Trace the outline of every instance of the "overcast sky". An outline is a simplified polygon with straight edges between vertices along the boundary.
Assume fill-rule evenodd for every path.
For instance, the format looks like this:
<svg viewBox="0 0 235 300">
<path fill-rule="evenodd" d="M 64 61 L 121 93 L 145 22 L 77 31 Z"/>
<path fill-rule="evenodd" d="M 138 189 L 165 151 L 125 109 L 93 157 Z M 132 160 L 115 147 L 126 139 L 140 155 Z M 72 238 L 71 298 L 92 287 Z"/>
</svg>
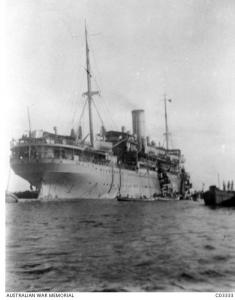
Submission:
<svg viewBox="0 0 235 300">
<path fill-rule="evenodd" d="M 94 98 L 107 129 L 120 129 L 122 124 L 131 131 L 131 110 L 144 108 L 146 116 L 146 130 L 151 139 L 163 144 L 164 120 L 163 93 L 173 100 L 168 106 L 169 125 L 172 147 L 181 149 L 186 159 L 186 168 L 190 173 L 195 188 L 201 188 L 203 182 L 208 185 L 217 183 L 217 173 L 221 180 L 234 179 L 235 151 L 235 1 L 231 0 L 177 0 L 137 0 L 20 0 L 7 0 L 6 36 L 6 47 L 8 56 L 7 69 L 7 100 L 9 108 L 8 125 L 8 138 L 18 138 L 28 129 L 27 106 L 29 107 L 33 129 L 52 130 L 56 124 L 60 133 L 68 133 L 72 127 L 77 125 L 84 101 L 81 95 L 86 89 L 84 27 L 85 18 L 87 23 L 91 48 L 91 64 L 94 75 L 93 87 L 101 89 L 102 97 Z M 11 176 L 10 189 L 16 189 L 23 186 L 21 180 L 15 176 Z M 100 125 L 97 120 L 95 124 L 98 130 Z M 84 127 L 87 120 L 86 116 L 83 121 Z"/>
</svg>

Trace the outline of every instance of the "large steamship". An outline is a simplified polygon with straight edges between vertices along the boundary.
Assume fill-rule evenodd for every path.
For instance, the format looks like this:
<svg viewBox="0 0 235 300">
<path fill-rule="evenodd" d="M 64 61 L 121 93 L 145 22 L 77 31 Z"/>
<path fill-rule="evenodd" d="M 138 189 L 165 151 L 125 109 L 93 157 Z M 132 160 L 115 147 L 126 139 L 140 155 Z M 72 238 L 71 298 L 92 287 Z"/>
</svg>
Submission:
<svg viewBox="0 0 235 300">
<path fill-rule="evenodd" d="M 157 197 L 185 197 L 190 188 L 189 174 L 184 170 L 183 157 L 179 149 L 169 149 L 167 118 L 167 98 L 164 98 L 165 107 L 166 147 L 157 146 L 154 142 L 150 142 L 145 133 L 145 117 L 144 110 L 132 110 L 132 117 L 133 133 L 127 132 L 123 127 L 121 131 L 106 131 L 103 125 L 100 134 L 94 135 L 92 113 L 93 98 L 98 92 L 92 90 L 91 83 L 91 74 L 87 30 L 85 28 L 86 55 L 87 91 L 84 95 L 88 104 L 89 124 L 89 135 L 83 138 L 81 125 L 77 131 L 71 130 L 71 135 L 61 135 L 56 132 L 52 133 L 44 131 L 34 131 L 30 129 L 28 134 L 22 136 L 19 140 L 11 142 L 11 153 L 10 164 L 15 173 L 26 180 L 39 191 L 39 198 L 46 200 L 69 199 L 92 199 L 105 198 L 112 199 L 116 198 L 128 200 L 135 199 L 153 199 Z M 89 142 L 85 140 L 89 137 Z"/>
</svg>

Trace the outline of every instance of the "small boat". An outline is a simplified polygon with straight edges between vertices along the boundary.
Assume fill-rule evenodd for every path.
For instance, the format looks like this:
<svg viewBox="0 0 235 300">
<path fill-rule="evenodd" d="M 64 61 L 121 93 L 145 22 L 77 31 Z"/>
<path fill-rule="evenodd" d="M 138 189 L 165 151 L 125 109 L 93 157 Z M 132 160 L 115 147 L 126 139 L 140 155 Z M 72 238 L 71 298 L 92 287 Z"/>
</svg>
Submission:
<svg viewBox="0 0 235 300">
<path fill-rule="evenodd" d="M 152 197 L 148 198 L 144 196 L 140 197 L 130 197 L 126 196 L 122 197 L 120 194 L 117 198 L 118 201 L 127 201 L 140 202 L 145 201 L 143 202 L 159 201 L 163 201 L 180 200 L 180 198 L 178 197 L 168 197 L 160 196 Z"/>
<path fill-rule="evenodd" d="M 156 200 L 155 198 L 151 197 L 150 198 L 144 197 L 134 197 L 122 196 L 124 197 L 120 196 L 117 196 L 117 200 L 120 201 L 137 202 L 148 201 L 152 201 Z"/>
<path fill-rule="evenodd" d="M 25 190 L 27 191 L 18 192 L 14 192 L 14 195 L 19 199 L 34 199 L 38 198 L 39 192 L 38 190 Z"/>
<path fill-rule="evenodd" d="M 5 192 L 5 199 L 6 203 L 17 203 L 18 201 L 18 197 L 14 194 L 9 192 Z"/>
<path fill-rule="evenodd" d="M 204 193 L 203 192 L 203 197 L 205 205 L 210 206 L 235 206 L 235 191 L 227 190 L 222 190 L 213 185 L 209 187 L 209 190 Z"/>
</svg>

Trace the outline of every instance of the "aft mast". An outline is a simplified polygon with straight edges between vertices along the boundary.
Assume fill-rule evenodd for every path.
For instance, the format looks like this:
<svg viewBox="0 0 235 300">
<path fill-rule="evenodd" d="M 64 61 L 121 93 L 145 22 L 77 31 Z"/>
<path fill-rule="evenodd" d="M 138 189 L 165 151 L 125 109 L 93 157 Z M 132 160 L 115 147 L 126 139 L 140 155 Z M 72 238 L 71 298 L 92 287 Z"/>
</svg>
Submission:
<svg viewBox="0 0 235 300">
<path fill-rule="evenodd" d="M 168 127 L 167 112 L 167 101 L 171 101 L 171 100 L 166 98 L 166 94 L 164 94 L 164 100 L 165 116 L 165 134 L 164 134 L 166 138 L 166 148 L 167 152 L 169 148 L 169 132 Z"/>
<path fill-rule="evenodd" d="M 31 123 L 30 116 L 29 107 L 27 107 L 27 112 L 29 127 L 29 137 L 31 137 L 32 130 L 31 129 Z"/>
<path fill-rule="evenodd" d="M 94 144 L 94 136 L 93 128 L 92 109 L 92 100 L 93 102 L 92 96 L 100 93 L 97 91 L 92 91 L 91 86 L 91 76 L 90 63 L 89 52 L 88 37 L 86 23 L 85 24 L 85 30 L 86 48 L 86 63 L 87 81 L 87 92 L 83 94 L 87 96 L 88 103 L 89 121 L 89 127 L 90 143 L 93 148 Z"/>
</svg>

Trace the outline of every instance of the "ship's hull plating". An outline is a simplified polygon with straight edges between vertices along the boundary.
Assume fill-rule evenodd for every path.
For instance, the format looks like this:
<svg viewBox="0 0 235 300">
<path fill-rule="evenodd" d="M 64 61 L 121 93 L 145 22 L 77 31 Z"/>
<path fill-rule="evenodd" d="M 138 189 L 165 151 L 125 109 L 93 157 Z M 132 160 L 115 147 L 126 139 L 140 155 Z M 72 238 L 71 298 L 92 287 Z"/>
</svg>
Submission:
<svg viewBox="0 0 235 300">
<path fill-rule="evenodd" d="M 16 174 L 27 180 L 33 185 L 40 188 L 39 198 L 46 200 L 73 199 L 95 199 L 102 198 L 113 199 L 118 196 L 132 198 L 150 198 L 161 193 L 157 172 L 144 169 L 140 169 L 135 171 L 119 168 L 115 166 L 100 165 L 89 162 L 58 160 L 47 160 L 45 159 L 37 162 L 25 162 L 17 160 L 11 162 L 12 167 Z M 168 174 L 173 192 L 179 192 L 180 182 L 180 177 L 174 174 Z"/>
</svg>

